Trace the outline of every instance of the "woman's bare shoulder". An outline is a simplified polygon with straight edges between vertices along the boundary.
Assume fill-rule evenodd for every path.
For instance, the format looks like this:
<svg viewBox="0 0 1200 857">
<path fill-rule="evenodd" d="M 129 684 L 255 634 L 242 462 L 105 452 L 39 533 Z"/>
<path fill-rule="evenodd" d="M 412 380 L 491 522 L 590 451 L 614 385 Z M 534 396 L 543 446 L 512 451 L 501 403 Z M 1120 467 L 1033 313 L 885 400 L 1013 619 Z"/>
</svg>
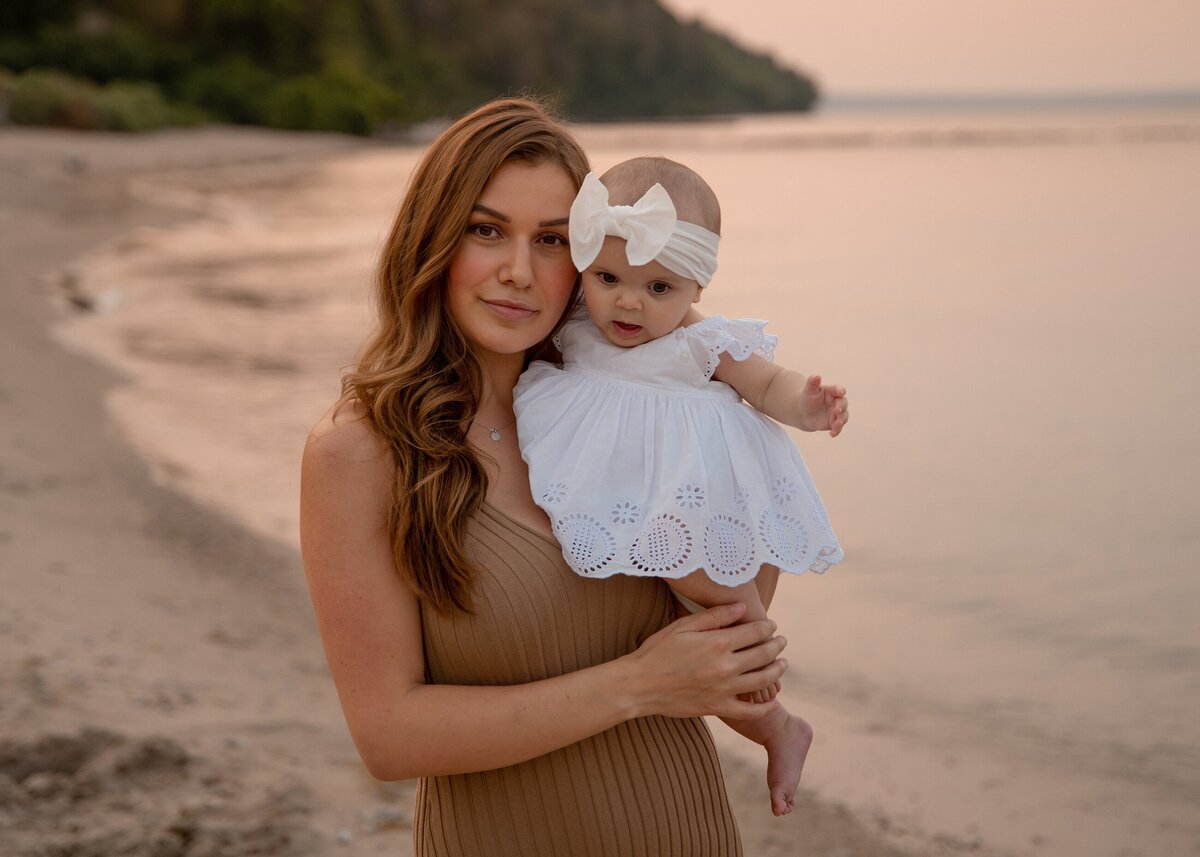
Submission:
<svg viewBox="0 0 1200 857">
<path fill-rule="evenodd" d="M 385 440 L 373 429 L 364 407 L 356 399 L 349 402 L 339 402 L 326 413 L 310 432 L 305 447 L 305 461 L 316 458 L 331 459 L 350 465 L 357 463 L 376 465 L 388 459 L 388 450 Z"/>
<path fill-rule="evenodd" d="M 385 440 L 374 430 L 361 405 L 352 402 L 335 406 L 312 428 L 305 445 L 301 470 L 301 491 L 302 507 L 319 508 L 333 506 L 344 512 L 352 510 L 364 520 L 373 521 L 384 518 L 390 501 L 394 476 L 393 458 Z"/>
<path fill-rule="evenodd" d="M 300 489 L 301 546 L 310 578 L 320 578 L 333 571 L 336 578 L 344 575 L 347 568 L 361 568 L 364 555 L 379 555 L 381 564 L 392 567 L 386 534 L 395 474 L 390 454 L 385 443 L 372 428 L 361 408 L 352 405 L 332 408 L 311 431 L 305 446 L 301 468 Z"/>
</svg>

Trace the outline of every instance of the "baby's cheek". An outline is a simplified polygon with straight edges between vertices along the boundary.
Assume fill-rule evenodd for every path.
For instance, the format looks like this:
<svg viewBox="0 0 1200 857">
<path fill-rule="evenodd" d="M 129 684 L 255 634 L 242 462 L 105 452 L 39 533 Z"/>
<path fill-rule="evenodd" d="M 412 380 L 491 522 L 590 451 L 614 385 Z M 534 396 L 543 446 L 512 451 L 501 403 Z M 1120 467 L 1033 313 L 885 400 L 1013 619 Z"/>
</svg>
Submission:
<svg viewBox="0 0 1200 857">
<path fill-rule="evenodd" d="M 589 313 L 593 318 L 602 313 L 603 304 L 601 296 L 594 287 L 589 287 L 586 277 L 584 277 L 583 292 L 584 301 Z"/>
</svg>

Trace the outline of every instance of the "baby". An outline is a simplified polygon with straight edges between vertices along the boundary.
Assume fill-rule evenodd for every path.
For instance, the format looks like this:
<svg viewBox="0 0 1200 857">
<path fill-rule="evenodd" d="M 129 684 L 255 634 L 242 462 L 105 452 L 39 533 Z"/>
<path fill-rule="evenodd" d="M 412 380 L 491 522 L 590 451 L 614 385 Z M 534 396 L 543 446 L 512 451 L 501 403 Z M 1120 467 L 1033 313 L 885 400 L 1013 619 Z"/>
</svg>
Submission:
<svg viewBox="0 0 1200 857">
<path fill-rule="evenodd" d="M 764 333 L 765 322 L 701 317 L 692 309 L 715 274 L 721 214 L 715 194 L 693 170 L 663 158 L 636 158 L 614 166 L 600 179 L 588 174 L 571 209 L 569 229 L 572 259 L 580 271 L 587 314 L 578 311 L 555 337 L 564 366 L 535 361 L 520 378 L 514 402 L 522 454 L 528 465 L 534 499 L 548 513 L 568 564 L 580 575 L 599 578 L 617 573 L 663 577 L 691 610 L 738 600 L 747 604 L 743 622 L 766 617 L 761 584 L 769 600 L 771 585 L 755 578 L 765 564 L 789 573 L 823 572 L 843 555 L 808 471 L 790 438 L 768 417 L 805 430 L 827 430 L 835 437 L 849 419 L 844 389 L 783 369 L 770 362 L 777 338 Z M 725 722 L 766 748 L 772 809 L 777 816 L 790 813 L 812 733 L 807 723 L 779 706 L 761 719 Z"/>
</svg>

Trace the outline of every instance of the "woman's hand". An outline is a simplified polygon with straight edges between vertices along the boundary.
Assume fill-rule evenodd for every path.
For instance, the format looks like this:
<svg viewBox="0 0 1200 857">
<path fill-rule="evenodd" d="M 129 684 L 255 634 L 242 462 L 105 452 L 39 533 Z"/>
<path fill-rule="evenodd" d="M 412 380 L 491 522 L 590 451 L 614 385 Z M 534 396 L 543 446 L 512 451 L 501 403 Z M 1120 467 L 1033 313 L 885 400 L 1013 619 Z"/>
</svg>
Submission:
<svg viewBox="0 0 1200 857">
<path fill-rule="evenodd" d="M 750 719 L 764 716 L 779 705 L 775 700 L 758 703 L 738 699 L 739 694 L 750 694 L 774 686 L 786 670 L 787 662 L 778 657 L 787 643 L 783 637 L 772 636 L 776 627 L 773 621 L 765 619 L 737 625 L 746 607 L 741 602 L 719 606 L 676 620 L 647 639 L 637 650 L 625 657 L 634 671 L 629 687 L 635 698 L 634 705 L 639 714 L 681 717 L 712 715 L 737 719 Z"/>
</svg>

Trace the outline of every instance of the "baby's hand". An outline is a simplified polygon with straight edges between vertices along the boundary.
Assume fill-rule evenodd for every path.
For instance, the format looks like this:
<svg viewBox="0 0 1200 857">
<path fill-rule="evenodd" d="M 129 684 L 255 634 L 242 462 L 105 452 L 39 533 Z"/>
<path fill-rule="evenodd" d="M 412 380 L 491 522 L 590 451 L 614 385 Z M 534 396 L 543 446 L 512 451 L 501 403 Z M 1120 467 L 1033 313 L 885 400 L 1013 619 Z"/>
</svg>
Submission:
<svg viewBox="0 0 1200 857">
<path fill-rule="evenodd" d="M 837 437 L 848 421 L 849 415 L 845 387 L 834 385 L 822 385 L 820 375 L 810 375 L 797 400 L 798 415 L 797 426 L 807 431 L 829 431 L 832 437 Z"/>
</svg>

